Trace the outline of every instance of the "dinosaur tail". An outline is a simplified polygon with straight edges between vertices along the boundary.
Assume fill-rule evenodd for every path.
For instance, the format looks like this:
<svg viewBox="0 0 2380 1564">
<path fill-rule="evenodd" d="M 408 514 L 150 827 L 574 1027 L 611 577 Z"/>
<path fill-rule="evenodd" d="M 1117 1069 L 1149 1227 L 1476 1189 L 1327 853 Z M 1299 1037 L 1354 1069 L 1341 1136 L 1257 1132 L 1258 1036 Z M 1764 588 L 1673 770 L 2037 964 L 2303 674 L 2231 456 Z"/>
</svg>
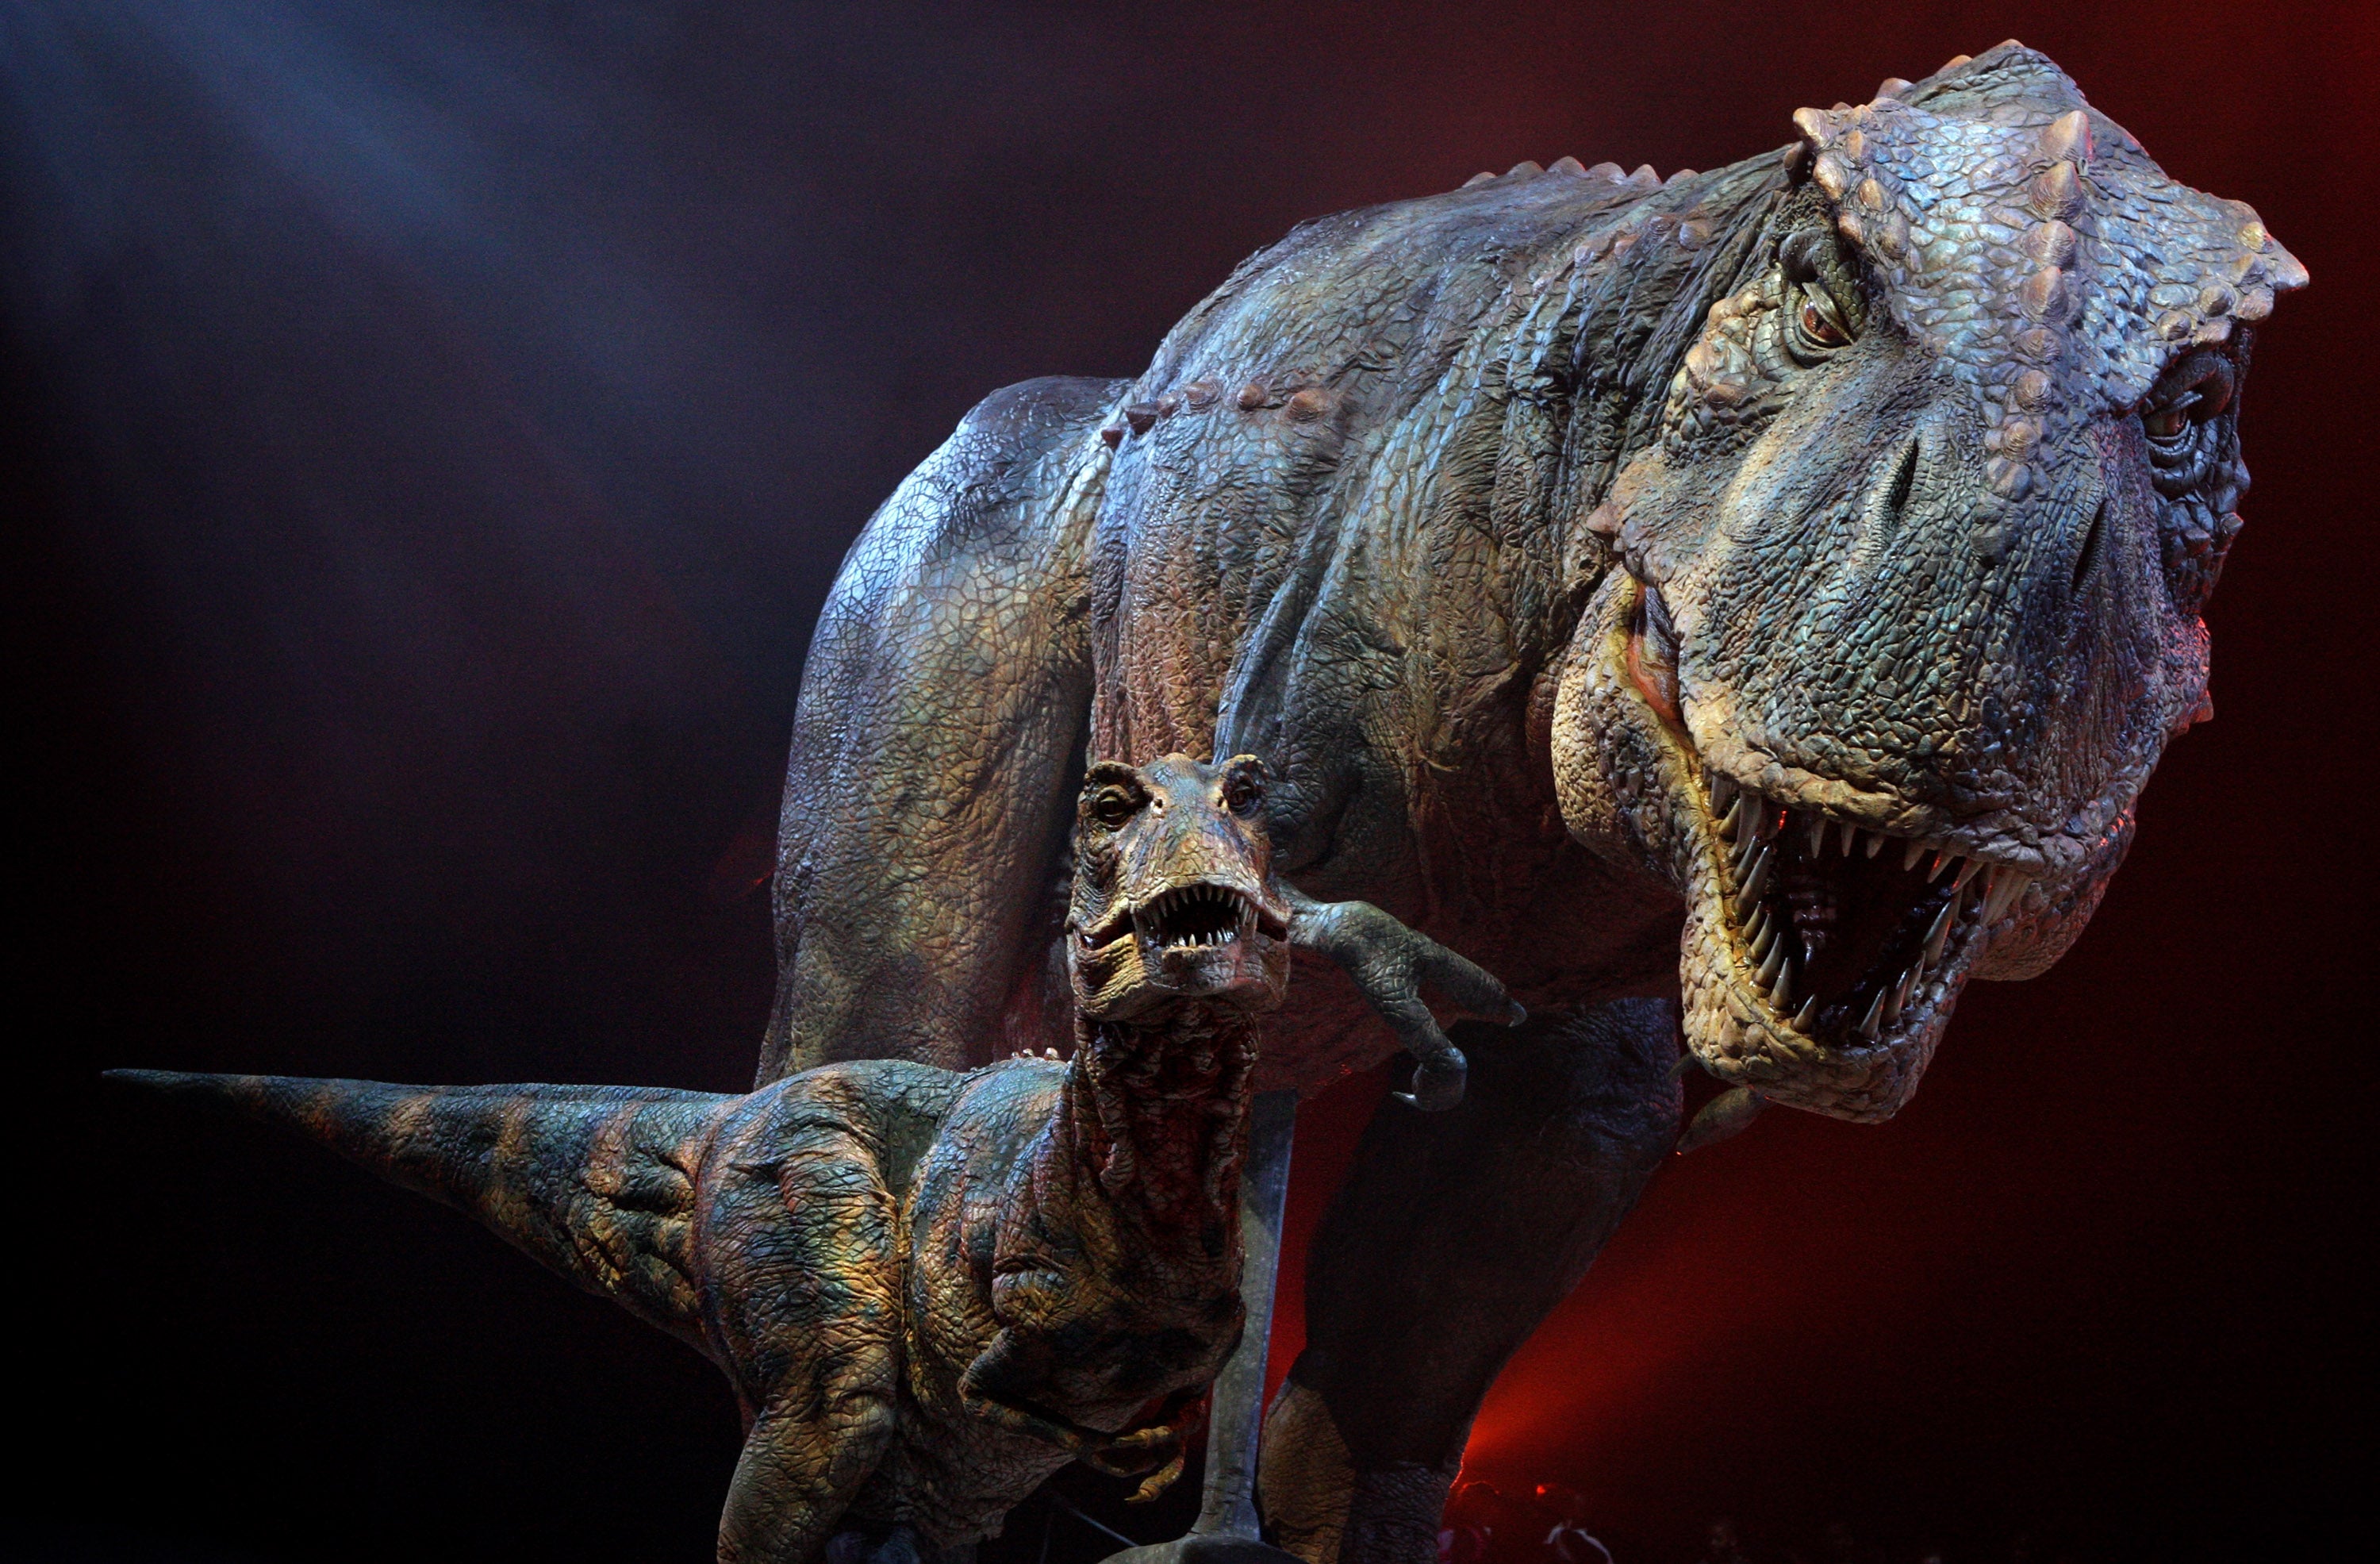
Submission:
<svg viewBox="0 0 2380 1564">
<path fill-rule="evenodd" d="M 115 1070 L 107 1078 L 135 1087 L 199 1099 L 294 1130 L 386 1179 L 474 1215 L 503 1238 L 588 1289 L 612 1298 L 640 1317 L 704 1350 L 695 1252 L 696 1174 L 719 1121 L 739 1098 L 662 1089 L 541 1084 L 425 1087 L 347 1080 Z"/>
</svg>

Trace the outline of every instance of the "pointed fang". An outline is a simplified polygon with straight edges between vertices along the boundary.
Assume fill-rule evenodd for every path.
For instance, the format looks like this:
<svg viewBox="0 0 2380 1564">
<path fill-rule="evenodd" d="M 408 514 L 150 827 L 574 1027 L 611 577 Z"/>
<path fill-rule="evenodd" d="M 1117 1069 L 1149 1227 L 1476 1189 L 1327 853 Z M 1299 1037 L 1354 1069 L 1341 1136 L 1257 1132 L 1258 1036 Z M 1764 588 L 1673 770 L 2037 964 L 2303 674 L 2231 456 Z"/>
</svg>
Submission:
<svg viewBox="0 0 2380 1564">
<path fill-rule="evenodd" d="M 2027 878 L 2011 871 L 2001 869 L 1995 872 L 1987 890 L 1983 922 L 1987 925 L 1998 922 L 2010 910 L 2021 897 L 2028 882 Z"/>
<path fill-rule="evenodd" d="M 1735 909 L 1739 919 L 1746 916 L 1758 900 L 1775 857 L 1774 848 L 1763 846 L 1760 849 L 1736 898 Z"/>
<path fill-rule="evenodd" d="M 1879 1035 L 1882 1011 L 1887 996 L 1883 991 L 1879 990 L 1858 1028 L 1859 1034 L 1870 1040 L 1876 1040 Z"/>
<path fill-rule="evenodd" d="M 1941 908 L 1928 931 L 1923 953 L 1924 965 L 1930 969 L 1940 962 L 1949 934 L 1955 918 L 1957 900 L 1955 897 Z"/>
</svg>

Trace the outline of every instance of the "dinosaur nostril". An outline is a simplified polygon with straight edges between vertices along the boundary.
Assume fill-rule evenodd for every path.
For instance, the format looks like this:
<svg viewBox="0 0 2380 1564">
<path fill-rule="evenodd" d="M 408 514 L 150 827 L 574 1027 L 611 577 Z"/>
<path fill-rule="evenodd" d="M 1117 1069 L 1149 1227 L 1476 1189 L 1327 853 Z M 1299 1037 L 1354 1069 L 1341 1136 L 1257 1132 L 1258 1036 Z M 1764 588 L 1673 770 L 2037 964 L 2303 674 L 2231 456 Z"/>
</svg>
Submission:
<svg viewBox="0 0 2380 1564">
<path fill-rule="evenodd" d="M 2095 570 L 2104 547 L 2106 499 L 2103 495 L 2086 523 L 2076 553 L 2072 579 L 2072 590 L 2079 594 Z"/>
<path fill-rule="evenodd" d="M 1913 488 L 1919 458 L 1919 441 L 1912 436 L 1905 446 L 1882 501 L 1882 519 L 1888 524 L 1896 522 L 1905 508 Z"/>
</svg>

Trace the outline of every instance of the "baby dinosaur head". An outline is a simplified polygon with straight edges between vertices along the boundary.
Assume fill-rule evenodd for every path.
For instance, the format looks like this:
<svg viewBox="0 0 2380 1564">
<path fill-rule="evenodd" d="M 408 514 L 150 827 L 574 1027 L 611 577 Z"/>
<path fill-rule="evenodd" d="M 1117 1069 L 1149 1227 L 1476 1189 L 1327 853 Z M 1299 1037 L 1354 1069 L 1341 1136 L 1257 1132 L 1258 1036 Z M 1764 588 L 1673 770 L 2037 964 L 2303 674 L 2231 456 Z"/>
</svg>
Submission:
<svg viewBox="0 0 2380 1564">
<path fill-rule="evenodd" d="M 1290 962 L 1287 910 L 1271 878 L 1263 802 L 1267 777 L 1262 762 L 1245 754 L 1213 766 L 1173 753 L 1139 767 L 1110 760 L 1090 765 L 1080 795 L 1074 885 L 1067 924 L 1069 969 L 1077 1007 L 1090 1020 L 1148 1021 L 1178 1002 L 1194 999 L 1255 1012 L 1277 1007 L 1283 998 Z"/>
</svg>

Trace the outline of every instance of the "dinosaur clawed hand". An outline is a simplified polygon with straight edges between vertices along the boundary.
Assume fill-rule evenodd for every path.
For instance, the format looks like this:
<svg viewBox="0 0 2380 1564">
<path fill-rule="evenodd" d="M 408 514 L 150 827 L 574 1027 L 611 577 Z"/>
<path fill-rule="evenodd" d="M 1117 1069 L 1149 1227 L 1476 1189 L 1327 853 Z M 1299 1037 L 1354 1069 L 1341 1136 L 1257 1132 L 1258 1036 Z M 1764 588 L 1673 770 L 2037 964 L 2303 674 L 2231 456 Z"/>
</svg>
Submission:
<svg viewBox="0 0 2380 1564">
<path fill-rule="evenodd" d="M 1161 1496 L 1180 1476 L 1184 1469 L 1188 1437 L 1204 1423 L 1208 1400 L 1203 1397 L 1174 1412 L 1170 1422 L 1116 1434 L 1079 1458 L 1107 1476 L 1143 1478 L 1126 1503 L 1148 1503 Z"/>
<path fill-rule="evenodd" d="M 1290 943 L 1326 956 L 1341 967 L 1417 1065 L 1411 1093 L 1397 1094 L 1401 1099 L 1427 1112 L 1453 1108 L 1463 1097 L 1468 1064 L 1420 997 L 1426 984 L 1463 1014 L 1517 1026 L 1527 1012 L 1510 997 L 1501 983 L 1477 965 L 1407 926 L 1379 908 L 1366 901 L 1318 902 L 1285 885 L 1281 887 L 1291 910 Z"/>
</svg>

